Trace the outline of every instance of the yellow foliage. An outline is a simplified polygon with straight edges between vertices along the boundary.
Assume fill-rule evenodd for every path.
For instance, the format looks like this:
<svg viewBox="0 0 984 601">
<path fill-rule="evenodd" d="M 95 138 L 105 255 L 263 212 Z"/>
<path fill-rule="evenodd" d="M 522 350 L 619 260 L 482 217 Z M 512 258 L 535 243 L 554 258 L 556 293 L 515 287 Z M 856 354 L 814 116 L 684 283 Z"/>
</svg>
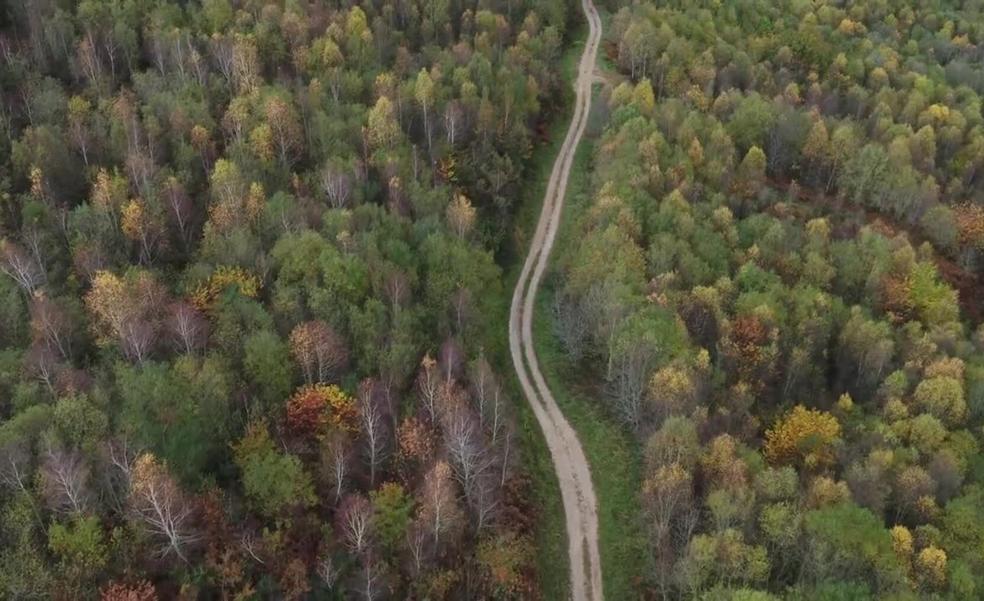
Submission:
<svg viewBox="0 0 984 601">
<path fill-rule="evenodd" d="M 830 463 L 834 460 L 832 445 L 839 436 L 841 431 L 840 424 L 834 416 L 826 412 L 806 408 L 798 404 L 792 411 L 782 418 L 766 433 L 765 454 L 771 463 L 800 463 L 808 467 L 817 467 Z"/>
<path fill-rule="evenodd" d="M 252 222 L 256 222 L 259 218 L 265 206 L 266 199 L 263 185 L 254 181 L 250 187 L 246 202 L 245 208 L 248 219 Z"/>
<path fill-rule="evenodd" d="M 249 140 L 251 149 L 255 156 L 262 161 L 272 161 L 274 158 L 274 147 L 272 130 L 268 124 L 264 123 L 254 128 L 249 135 Z"/>
<path fill-rule="evenodd" d="M 143 204 L 140 199 L 131 199 L 123 208 L 121 218 L 121 228 L 123 233 L 128 239 L 136 241 L 140 239 L 146 220 Z"/>
<path fill-rule="evenodd" d="M 93 279 L 91 288 L 85 297 L 85 303 L 90 312 L 95 316 L 94 327 L 98 342 L 102 344 L 108 343 L 121 328 L 129 313 L 126 288 L 121 278 L 108 271 L 98 271 Z"/>
<path fill-rule="evenodd" d="M 947 556 L 945 551 L 934 546 L 928 546 L 920 551 L 916 559 L 915 566 L 917 574 L 922 581 L 936 587 L 942 587 L 946 581 Z"/>
<path fill-rule="evenodd" d="M 30 188 L 31 192 L 31 195 L 38 199 L 43 200 L 45 197 L 45 190 L 43 170 L 36 166 L 31 166 L 29 177 L 31 184 Z"/>
<path fill-rule="evenodd" d="M 893 549 L 898 557 L 907 561 L 911 556 L 913 552 L 913 537 L 909 529 L 901 525 L 897 525 L 892 528 L 890 532 L 892 540 Z"/>
<path fill-rule="evenodd" d="M 192 295 L 192 303 L 201 310 L 208 310 L 220 294 L 230 286 L 236 286 L 240 294 L 249 298 L 256 298 L 259 292 L 260 286 L 259 278 L 238 266 L 220 266 L 212 274 L 208 280 L 198 285 Z"/>
<path fill-rule="evenodd" d="M 836 481 L 826 476 L 821 476 L 814 479 L 811 483 L 807 492 L 806 505 L 810 508 L 819 508 L 838 504 L 847 501 L 851 499 L 851 493 L 846 483 L 842 481 Z"/>
<path fill-rule="evenodd" d="M 117 210 L 126 201 L 127 187 L 127 183 L 123 178 L 117 175 L 111 175 L 104 169 L 100 169 L 97 174 L 91 195 L 91 201 L 92 205 L 103 210 L 112 212 Z"/>
<path fill-rule="evenodd" d="M 743 488 L 747 482 L 747 469 L 745 464 L 738 455 L 738 443 L 733 437 L 727 434 L 721 434 L 711 441 L 700 461 L 705 477 L 712 486 L 732 490 Z"/>
<path fill-rule="evenodd" d="M 640 81 L 635 87 L 633 94 L 633 101 L 636 107 L 642 115 L 651 116 L 655 108 L 655 97 L 652 86 L 648 78 Z"/>
<path fill-rule="evenodd" d="M 942 376 L 948 377 L 962 381 L 964 378 L 964 373 L 965 365 L 962 359 L 955 357 L 945 357 L 936 360 L 926 367 L 924 375 L 926 379 Z"/>
<path fill-rule="evenodd" d="M 844 18 L 840 23 L 838 27 L 839 32 L 846 35 L 863 34 L 866 32 L 866 28 L 863 23 L 852 20 L 848 18 Z"/>
<path fill-rule="evenodd" d="M 446 209 L 446 217 L 449 227 L 456 236 L 463 239 L 473 228 L 476 218 L 476 210 L 466 196 L 460 193 L 455 193 L 453 198 Z"/>
<path fill-rule="evenodd" d="M 92 328 L 99 344 L 104 345 L 111 343 L 114 339 L 124 336 L 128 325 L 137 319 L 150 323 L 156 320 L 159 308 L 166 297 L 166 292 L 148 271 L 130 272 L 122 278 L 108 271 L 98 271 L 94 276 L 91 287 L 84 299 L 86 307 L 92 316 Z"/>
<path fill-rule="evenodd" d="M 457 182 L 457 160 L 453 153 L 439 160 L 438 169 L 439 173 L 444 180 L 453 184 Z"/>
</svg>

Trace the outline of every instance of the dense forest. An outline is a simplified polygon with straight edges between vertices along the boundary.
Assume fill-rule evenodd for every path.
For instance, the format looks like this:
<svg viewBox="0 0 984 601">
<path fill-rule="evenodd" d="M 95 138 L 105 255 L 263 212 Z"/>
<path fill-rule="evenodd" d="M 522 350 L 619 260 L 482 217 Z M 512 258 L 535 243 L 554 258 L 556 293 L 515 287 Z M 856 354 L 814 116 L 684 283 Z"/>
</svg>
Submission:
<svg viewBox="0 0 984 601">
<path fill-rule="evenodd" d="M 534 176 L 533 152 L 570 95 L 561 62 L 582 17 L 573 0 L 28 0 L 0 5 L 0 599 L 542 599 L 537 531 L 543 523 L 530 457 L 510 368 L 502 352 L 506 257 L 522 242 L 516 211 Z M 981 599 L 984 586 L 984 4 L 970 0 L 748 0 L 599 1 L 606 25 L 585 191 L 549 280 L 549 327 L 573 368 L 563 375 L 629 435 L 643 470 L 634 492 L 647 552 L 632 580 L 639 598 L 713 601 Z"/>
<path fill-rule="evenodd" d="M 984 329 L 979 327 L 984 241 L 984 18 L 980 2 L 642 1 L 621 7 L 612 2 L 605 51 L 612 72 L 600 95 L 608 123 L 593 145 L 588 205 L 572 224 L 573 249 L 559 257 L 552 326 L 571 360 L 593 376 L 599 400 L 637 439 L 644 472 L 638 490 L 649 550 L 638 591 L 645 598 L 729 600 L 981 599 L 984 592 Z"/>
<path fill-rule="evenodd" d="M 504 369 L 484 353 L 491 340 L 490 304 L 502 295 L 500 254 L 543 120 L 566 96 L 557 65 L 576 12 L 562 0 L 374 0 L 370 2 L 285 0 L 28 0 L 0 6 L 0 509 L 0 597 L 7 599 L 393 599 L 536 598 L 539 593 L 532 533 L 536 518 Z"/>
</svg>

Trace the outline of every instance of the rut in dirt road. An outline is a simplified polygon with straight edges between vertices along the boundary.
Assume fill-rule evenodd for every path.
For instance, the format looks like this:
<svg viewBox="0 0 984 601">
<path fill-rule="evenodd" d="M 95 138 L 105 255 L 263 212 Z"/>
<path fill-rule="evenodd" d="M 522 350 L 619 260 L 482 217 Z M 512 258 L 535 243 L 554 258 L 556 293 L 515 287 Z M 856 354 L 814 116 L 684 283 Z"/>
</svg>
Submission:
<svg viewBox="0 0 984 601">
<path fill-rule="evenodd" d="M 536 229 L 513 295 L 510 313 L 510 351 L 521 385 L 547 441 L 561 489 L 568 539 L 571 598 L 577 601 L 601 601 L 603 597 L 601 564 L 598 543 L 597 502 L 591 479 L 590 468 L 576 434 L 561 412 L 542 375 L 533 346 L 532 323 L 536 296 L 557 231 L 573 158 L 586 126 L 590 109 L 594 70 L 602 29 L 601 20 L 591 0 L 582 0 L 582 8 L 589 23 L 589 33 L 579 65 L 575 86 L 576 94 L 574 114 L 565 139 L 553 166 Z"/>
</svg>

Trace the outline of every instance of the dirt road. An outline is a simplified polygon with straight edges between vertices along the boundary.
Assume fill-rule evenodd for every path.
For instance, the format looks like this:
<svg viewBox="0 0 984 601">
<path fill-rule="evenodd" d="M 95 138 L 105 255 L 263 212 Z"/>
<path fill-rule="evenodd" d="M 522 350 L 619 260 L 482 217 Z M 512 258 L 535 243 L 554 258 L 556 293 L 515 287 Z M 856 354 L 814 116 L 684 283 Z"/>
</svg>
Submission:
<svg viewBox="0 0 984 601">
<path fill-rule="evenodd" d="M 576 434 L 564 417 L 551 393 L 539 368 L 533 344 L 532 323 L 536 295 L 558 228 L 570 170 L 575 152 L 587 124 L 596 59 L 602 31 L 601 20 L 591 0 L 582 0 L 582 8 L 589 22 L 589 33 L 579 66 L 576 83 L 576 100 L 574 114 L 565 139 L 553 166 L 536 230 L 512 299 L 510 314 L 510 350 L 522 388 L 544 433 L 559 480 L 565 513 L 570 565 L 571 597 L 574 601 L 601 601 L 603 597 L 601 564 L 599 555 L 597 505 L 588 463 Z"/>
</svg>

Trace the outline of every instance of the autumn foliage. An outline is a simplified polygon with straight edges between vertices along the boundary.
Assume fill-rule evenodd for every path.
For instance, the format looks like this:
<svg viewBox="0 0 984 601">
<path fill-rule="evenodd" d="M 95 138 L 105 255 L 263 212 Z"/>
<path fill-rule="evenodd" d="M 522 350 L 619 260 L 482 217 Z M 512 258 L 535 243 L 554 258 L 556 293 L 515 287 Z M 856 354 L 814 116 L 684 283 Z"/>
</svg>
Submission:
<svg viewBox="0 0 984 601">
<path fill-rule="evenodd" d="M 787 463 L 801 464 L 809 468 L 821 467 L 834 461 L 833 445 L 840 435 L 841 427 L 836 418 L 828 413 L 798 405 L 794 409 L 782 418 L 770 429 L 766 432 L 764 449 L 766 457 L 774 464 Z"/>
<path fill-rule="evenodd" d="M 333 328 L 323 321 L 315 320 L 301 323 L 292 330 L 289 338 L 291 353 L 301 368 L 308 383 L 331 381 L 348 362 L 348 350 L 342 338 Z"/>
<path fill-rule="evenodd" d="M 100 596 L 101 601 L 157 601 L 158 597 L 155 588 L 150 582 L 144 580 L 133 584 L 126 584 L 118 582 L 111 583 L 101 591 Z"/>
<path fill-rule="evenodd" d="M 160 309 L 166 300 L 167 293 L 163 286 L 147 271 L 130 271 L 123 278 L 107 271 L 97 271 L 90 290 L 85 297 L 86 306 L 93 317 L 93 331 L 98 342 L 103 345 L 119 342 L 125 354 L 132 359 L 141 361 L 148 355 L 155 344 L 162 317 Z"/>
<path fill-rule="evenodd" d="M 354 399 L 335 385 L 316 384 L 305 386 L 297 390 L 287 403 L 286 422 L 289 429 L 297 435 L 307 437 L 322 435 L 331 429 L 337 428 L 347 432 L 353 432 L 357 429 L 358 413 Z"/>
<path fill-rule="evenodd" d="M 980 204 L 966 203 L 954 207 L 956 225 L 959 237 L 961 243 L 974 248 L 980 249 L 984 249 L 984 208 Z"/>
<path fill-rule="evenodd" d="M 233 286 L 241 294 L 249 298 L 254 298 L 258 295 L 260 288 L 260 282 L 258 278 L 244 269 L 237 266 L 219 266 L 208 279 L 198 285 L 190 298 L 197 309 L 204 311 L 208 310 L 219 296 Z"/>
</svg>

